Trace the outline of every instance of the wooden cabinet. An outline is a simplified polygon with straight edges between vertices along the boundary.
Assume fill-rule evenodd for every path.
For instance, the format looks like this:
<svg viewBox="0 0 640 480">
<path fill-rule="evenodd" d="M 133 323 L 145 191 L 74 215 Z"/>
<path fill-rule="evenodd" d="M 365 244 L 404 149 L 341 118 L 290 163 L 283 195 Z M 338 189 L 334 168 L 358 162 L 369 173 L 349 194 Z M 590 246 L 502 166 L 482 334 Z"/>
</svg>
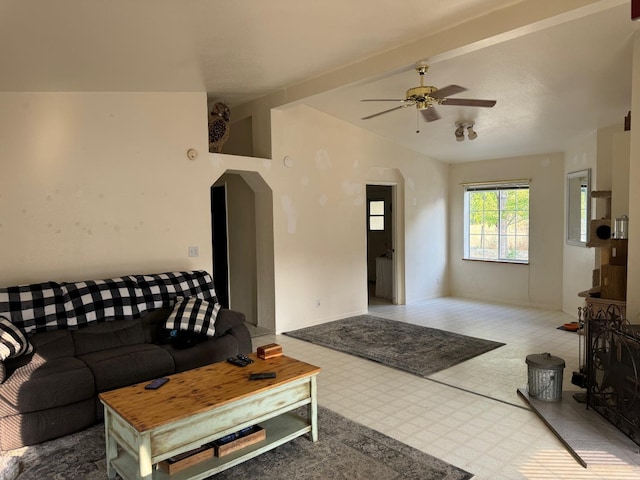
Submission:
<svg viewBox="0 0 640 480">
<path fill-rule="evenodd" d="M 601 274 L 600 295 L 602 299 L 606 299 L 622 301 L 626 301 L 626 288 L 627 270 L 626 266 L 606 264 L 607 265 L 601 265 Z"/>
</svg>

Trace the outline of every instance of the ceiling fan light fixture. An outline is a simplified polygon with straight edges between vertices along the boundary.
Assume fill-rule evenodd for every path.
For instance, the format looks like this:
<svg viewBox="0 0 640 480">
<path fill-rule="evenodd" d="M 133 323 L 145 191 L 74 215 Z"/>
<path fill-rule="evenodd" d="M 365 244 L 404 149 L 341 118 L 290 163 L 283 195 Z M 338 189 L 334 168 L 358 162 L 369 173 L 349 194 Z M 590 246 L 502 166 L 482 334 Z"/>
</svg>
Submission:
<svg viewBox="0 0 640 480">
<path fill-rule="evenodd" d="M 478 135 L 473 128 L 473 124 L 472 124 L 467 127 L 467 135 L 469 140 L 473 140 L 476 139 Z"/>
<path fill-rule="evenodd" d="M 460 142 L 464 141 L 464 125 L 459 125 L 457 129 L 455 131 L 455 136 L 457 141 Z"/>
</svg>

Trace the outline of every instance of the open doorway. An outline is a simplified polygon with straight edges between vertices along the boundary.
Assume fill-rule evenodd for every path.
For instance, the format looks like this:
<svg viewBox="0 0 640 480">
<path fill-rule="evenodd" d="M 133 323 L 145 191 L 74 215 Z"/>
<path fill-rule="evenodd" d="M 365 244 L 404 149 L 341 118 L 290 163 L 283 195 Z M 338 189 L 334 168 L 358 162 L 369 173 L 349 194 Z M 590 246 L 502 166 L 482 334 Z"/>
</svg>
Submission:
<svg viewBox="0 0 640 480">
<path fill-rule="evenodd" d="M 390 185 L 367 185 L 367 269 L 367 283 L 369 304 L 389 304 L 396 303 L 395 292 L 394 244 L 393 217 L 393 209 L 394 187 Z"/>
<path fill-rule="evenodd" d="M 227 307 L 245 313 L 247 325 L 253 337 L 275 332 L 275 300 L 272 190 L 258 173 L 254 172 L 228 170 L 211 186 L 211 214 L 214 284 L 221 303 L 225 301 Z"/>
</svg>

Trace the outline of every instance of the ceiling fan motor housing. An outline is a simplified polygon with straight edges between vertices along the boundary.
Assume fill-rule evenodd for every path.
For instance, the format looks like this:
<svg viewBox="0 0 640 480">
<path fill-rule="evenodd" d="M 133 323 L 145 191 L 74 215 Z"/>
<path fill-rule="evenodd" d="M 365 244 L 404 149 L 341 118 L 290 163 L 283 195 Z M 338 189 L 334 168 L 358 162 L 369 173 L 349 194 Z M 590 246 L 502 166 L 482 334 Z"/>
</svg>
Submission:
<svg viewBox="0 0 640 480">
<path fill-rule="evenodd" d="M 406 101 L 415 102 L 417 106 L 420 110 L 428 108 L 435 104 L 440 104 L 439 100 L 429 96 L 433 93 L 438 90 L 436 87 L 430 86 L 421 86 L 423 85 L 411 88 L 406 91 Z"/>
</svg>

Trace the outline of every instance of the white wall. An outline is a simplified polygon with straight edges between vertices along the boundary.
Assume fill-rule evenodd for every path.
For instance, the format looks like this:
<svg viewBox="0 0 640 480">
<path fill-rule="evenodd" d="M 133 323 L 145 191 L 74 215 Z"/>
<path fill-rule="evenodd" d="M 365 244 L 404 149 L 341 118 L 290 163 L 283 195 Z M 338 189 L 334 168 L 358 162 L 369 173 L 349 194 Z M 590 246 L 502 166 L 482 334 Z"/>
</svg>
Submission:
<svg viewBox="0 0 640 480">
<path fill-rule="evenodd" d="M 562 304 L 562 261 L 564 193 L 563 160 L 562 154 L 549 154 L 451 165 L 449 202 L 450 208 L 449 224 L 450 234 L 449 250 L 450 288 L 452 295 L 491 301 L 556 309 L 560 309 Z M 470 261 L 463 260 L 464 190 L 462 183 L 473 182 L 511 180 L 509 179 L 531 179 L 530 190 L 530 236 L 529 265 Z"/>
</svg>

